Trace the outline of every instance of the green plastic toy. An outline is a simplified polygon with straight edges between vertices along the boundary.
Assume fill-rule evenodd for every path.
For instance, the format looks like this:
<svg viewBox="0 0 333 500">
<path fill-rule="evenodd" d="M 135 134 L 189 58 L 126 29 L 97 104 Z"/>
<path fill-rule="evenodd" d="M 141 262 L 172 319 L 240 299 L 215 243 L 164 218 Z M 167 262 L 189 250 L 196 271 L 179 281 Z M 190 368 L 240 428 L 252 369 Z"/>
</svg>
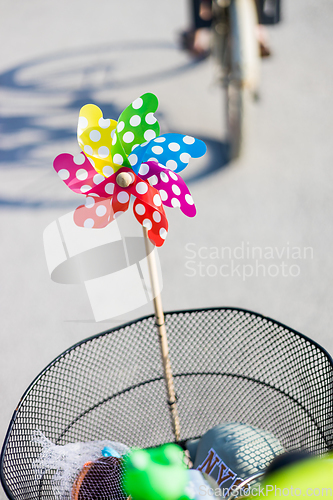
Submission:
<svg viewBox="0 0 333 500">
<path fill-rule="evenodd" d="M 183 461 L 184 452 L 179 446 L 172 444 L 167 444 L 157 448 L 145 450 L 134 450 L 126 456 L 124 461 L 123 484 L 123 488 L 126 494 L 131 495 L 133 500 L 189 500 L 190 497 L 186 494 L 185 489 L 188 482 L 188 472 Z"/>
</svg>

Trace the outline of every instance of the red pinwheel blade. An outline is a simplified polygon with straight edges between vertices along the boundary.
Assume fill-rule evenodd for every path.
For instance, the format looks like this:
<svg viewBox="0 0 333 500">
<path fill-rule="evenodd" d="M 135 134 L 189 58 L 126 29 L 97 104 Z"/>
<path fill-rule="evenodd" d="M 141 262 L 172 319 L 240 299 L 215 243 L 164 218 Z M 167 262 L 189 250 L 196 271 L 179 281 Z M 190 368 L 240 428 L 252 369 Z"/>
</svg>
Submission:
<svg viewBox="0 0 333 500">
<path fill-rule="evenodd" d="M 148 236 L 151 241 L 158 247 L 162 246 L 167 236 L 168 228 L 168 223 L 163 206 L 163 205 L 153 207 L 153 206 L 145 202 L 142 198 L 140 199 L 136 198 L 133 207 L 133 211 L 135 216 L 139 223 L 148 229 Z"/>
<path fill-rule="evenodd" d="M 128 210 L 130 199 L 130 194 L 127 189 L 123 189 L 117 184 L 115 184 L 115 188 L 114 193 L 112 199 L 112 207 L 114 214 L 114 218 L 116 218 L 121 215 Z"/>
</svg>

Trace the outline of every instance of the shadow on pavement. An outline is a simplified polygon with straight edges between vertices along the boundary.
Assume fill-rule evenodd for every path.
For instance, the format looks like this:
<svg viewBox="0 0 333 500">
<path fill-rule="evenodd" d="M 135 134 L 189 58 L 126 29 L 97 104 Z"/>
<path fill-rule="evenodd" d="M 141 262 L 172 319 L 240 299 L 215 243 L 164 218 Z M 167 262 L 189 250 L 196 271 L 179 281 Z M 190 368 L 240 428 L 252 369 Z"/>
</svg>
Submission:
<svg viewBox="0 0 333 500">
<path fill-rule="evenodd" d="M 72 125 L 75 121 L 79 109 L 85 104 L 93 102 L 102 108 L 105 116 L 118 117 L 122 110 L 115 103 L 96 98 L 96 93 L 138 86 L 176 77 L 195 68 L 200 62 L 190 59 L 169 56 L 179 51 L 177 44 L 158 42 L 146 42 L 138 41 L 106 46 L 97 46 L 59 53 L 25 62 L 0 74 L 0 85 L 4 104 L 0 119 L 1 138 L 0 147 L 0 169 L 12 165 L 16 168 L 25 167 L 39 167 L 44 170 L 45 165 L 49 165 L 50 151 L 57 142 L 61 148 L 62 143 L 68 144 L 76 139 L 76 127 Z M 208 148 L 209 158 L 203 169 L 186 178 L 189 183 L 196 182 L 228 164 L 228 145 L 208 137 L 202 137 Z M 30 200 L 24 197 L 19 199 L 5 197 L 0 195 L 0 208 L 9 207 L 37 209 L 74 205 L 63 200 Z M 159 119 L 163 117 L 163 113 L 159 111 Z"/>
<path fill-rule="evenodd" d="M 208 137 L 197 137 L 204 141 L 207 147 L 207 152 L 209 160 L 205 165 L 200 171 L 186 177 L 186 183 L 190 184 L 201 180 L 205 178 L 226 167 L 230 162 L 230 148 L 228 142 L 221 142 Z"/>
</svg>

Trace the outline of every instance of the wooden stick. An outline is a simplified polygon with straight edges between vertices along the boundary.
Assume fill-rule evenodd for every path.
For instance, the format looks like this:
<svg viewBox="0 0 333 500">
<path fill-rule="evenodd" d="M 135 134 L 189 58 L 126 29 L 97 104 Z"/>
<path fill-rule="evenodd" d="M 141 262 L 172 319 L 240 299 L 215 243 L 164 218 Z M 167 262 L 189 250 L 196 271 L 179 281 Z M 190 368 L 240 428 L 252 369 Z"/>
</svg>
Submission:
<svg viewBox="0 0 333 500">
<path fill-rule="evenodd" d="M 155 313 L 156 323 L 159 335 L 160 347 L 167 392 L 168 401 L 170 408 L 171 418 L 174 436 L 176 442 L 180 441 L 180 427 L 175 392 L 169 354 L 166 330 L 161 298 L 159 290 L 158 275 L 155 257 L 151 242 L 149 241 L 147 228 L 143 227 L 144 238 L 148 263 L 149 272 L 152 290 Z"/>
</svg>

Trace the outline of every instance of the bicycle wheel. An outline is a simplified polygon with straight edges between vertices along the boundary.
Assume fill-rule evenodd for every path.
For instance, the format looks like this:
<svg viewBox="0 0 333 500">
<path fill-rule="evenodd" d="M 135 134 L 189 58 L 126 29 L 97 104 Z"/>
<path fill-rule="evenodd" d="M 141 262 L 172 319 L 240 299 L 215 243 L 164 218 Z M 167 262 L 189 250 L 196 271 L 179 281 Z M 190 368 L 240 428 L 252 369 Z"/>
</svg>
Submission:
<svg viewBox="0 0 333 500">
<path fill-rule="evenodd" d="M 246 132 L 248 108 L 250 98 L 258 92 L 260 63 L 259 48 L 255 32 L 258 21 L 254 0 L 216 0 L 214 5 L 215 11 L 215 19 L 214 30 L 215 38 L 214 42 L 215 52 L 222 71 L 221 80 L 226 92 L 226 125 L 228 141 L 230 145 L 230 159 L 238 158 L 243 149 Z"/>
<path fill-rule="evenodd" d="M 227 87 L 227 127 L 231 151 L 231 158 L 237 158 L 243 150 L 246 133 L 250 99 L 258 92 L 260 63 L 259 48 L 255 32 L 258 21 L 256 8 L 253 0 L 231 0 L 229 10 L 229 17 L 230 29 L 229 33 L 230 55 L 230 70 L 229 81 Z"/>
</svg>

